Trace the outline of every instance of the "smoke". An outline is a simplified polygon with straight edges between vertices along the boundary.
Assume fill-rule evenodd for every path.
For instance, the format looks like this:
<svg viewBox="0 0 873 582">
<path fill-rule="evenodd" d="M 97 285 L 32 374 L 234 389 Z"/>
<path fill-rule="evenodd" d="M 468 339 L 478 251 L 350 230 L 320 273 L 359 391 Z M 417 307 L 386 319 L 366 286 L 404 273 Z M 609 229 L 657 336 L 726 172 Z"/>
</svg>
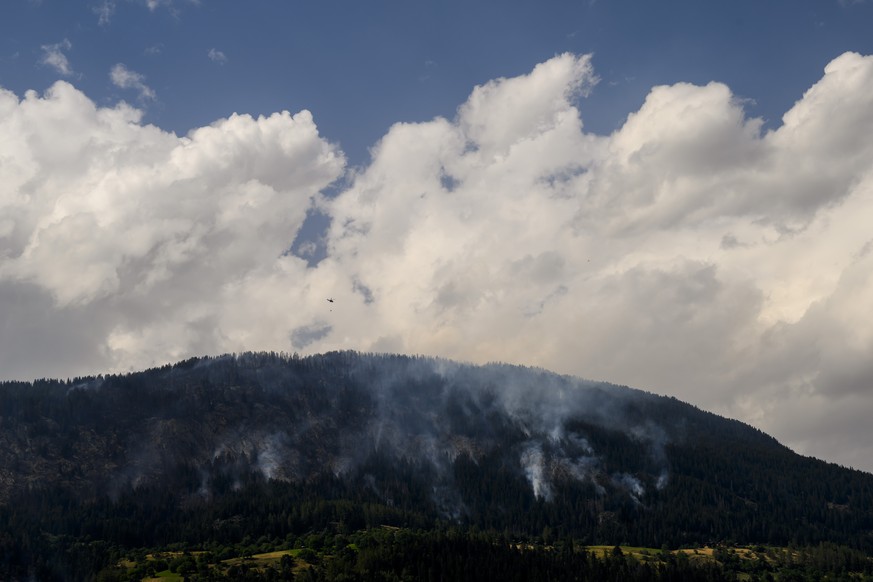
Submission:
<svg viewBox="0 0 873 582">
<path fill-rule="evenodd" d="M 669 481 L 669 467 L 665 448 L 668 443 L 668 436 L 662 427 L 655 424 L 652 420 L 647 420 L 644 424 L 631 427 L 630 434 L 642 442 L 648 444 L 648 453 L 651 459 L 660 469 L 659 475 L 656 480 L 656 489 L 660 491 L 666 487 Z"/>
<path fill-rule="evenodd" d="M 102 386 L 104 381 L 102 377 L 96 378 L 90 378 L 76 383 L 70 386 L 67 390 L 68 395 L 71 392 L 78 390 L 88 391 L 91 390 L 98 390 Z"/>
<path fill-rule="evenodd" d="M 320 472 L 351 481 L 371 473 L 373 492 L 386 493 L 381 480 L 387 463 L 426 475 L 432 502 L 442 514 L 453 520 L 467 511 L 456 474 L 460 457 L 486 470 L 496 466 L 526 484 L 533 498 L 550 502 L 568 486 L 583 484 L 598 496 L 607 495 L 609 489 L 625 492 L 641 503 L 647 490 L 662 490 L 669 483 L 669 466 L 666 448 L 676 432 L 646 411 L 658 397 L 632 390 L 550 373 L 543 370 L 499 364 L 475 366 L 440 359 L 341 352 L 303 358 L 281 354 L 249 354 L 189 360 L 148 374 L 156 381 L 150 389 L 125 391 L 117 377 L 78 380 L 63 392 L 93 396 L 111 410 L 114 402 L 130 413 L 131 431 L 139 436 L 130 440 L 109 479 L 115 492 L 153 482 L 182 464 L 192 467 L 190 492 L 206 498 L 218 487 L 239 486 L 254 474 L 266 480 L 302 481 Z M 633 450 L 616 453 L 610 448 L 617 439 Z M 628 455 L 636 459 L 624 466 Z"/>
<path fill-rule="evenodd" d="M 597 451 L 585 431 L 605 427 L 637 445 L 657 490 L 665 488 L 670 476 L 665 448 L 670 438 L 667 430 L 652 419 L 640 419 L 636 403 L 652 396 L 637 391 L 555 374 L 539 369 L 500 364 L 474 366 L 442 359 L 383 357 L 376 366 L 369 358 L 352 358 L 349 377 L 361 382 L 372 406 L 372 415 L 362 433 L 345 436 L 340 460 L 333 465 L 338 473 L 350 473 L 375 450 L 429 465 L 435 474 L 434 501 L 441 505 L 455 506 L 445 502 L 452 487 L 452 465 L 461 454 L 475 463 L 500 447 L 513 442 L 518 469 L 535 498 L 550 501 L 554 498 L 556 479 L 589 483 L 600 496 L 607 492 L 601 482 L 626 491 L 638 501 L 646 494 L 641 479 L 628 473 L 617 476 L 604 472 L 603 451 Z"/>
<path fill-rule="evenodd" d="M 578 481 L 584 481 L 588 480 L 596 484 L 595 478 L 599 472 L 600 466 L 600 461 L 594 456 L 585 456 L 569 457 L 561 458 L 561 467 L 573 478 Z"/>
<path fill-rule="evenodd" d="M 280 433 L 276 433 L 268 436 L 261 442 L 260 446 L 256 451 L 256 467 L 266 479 L 272 479 L 277 476 L 282 468 L 283 452 L 286 448 L 284 443 L 285 435 Z"/>
<path fill-rule="evenodd" d="M 552 498 L 552 490 L 545 476 L 545 464 L 543 452 L 539 445 L 531 442 L 523 451 L 520 458 L 520 463 L 524 469 L 525 475 L 531 486 L 534 496 L 539 499 L 544 499 L 549 502 Z"/>
<path fill-rule="evenodd" d="M 645 488 L 638 478 L 628 473 L 620 473 L 612 476 L 612 480 L 616 485 L 628 491 L 631 497 L 635 502 L 640 503 L 640 499 L 645 495 Z"/>
<path fill-rule="evenodd" d="M 656 489 L 659 491 L 663 490 L 667 486 L 669 479 L 669 473 L 664 469 L 659 475 L 656 481 Z"/>
</svg>

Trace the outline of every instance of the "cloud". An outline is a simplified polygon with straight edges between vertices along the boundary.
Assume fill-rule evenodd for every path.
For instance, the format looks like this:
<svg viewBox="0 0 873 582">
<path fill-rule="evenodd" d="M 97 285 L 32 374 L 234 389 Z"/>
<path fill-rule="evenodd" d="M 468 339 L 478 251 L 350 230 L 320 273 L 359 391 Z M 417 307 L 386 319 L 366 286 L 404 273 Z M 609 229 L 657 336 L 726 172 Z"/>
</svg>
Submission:
<svg viewBox="0 0 873 582">
<path fill-rule="evenodd" d="M 300 327 L 291 331 L 290 338 L 292 347 L 296 350 L 300 350 L 304 349 L 311 344 L 328 336 L 331 330 L 331 326 L 322 322 L 317 323 Z"/>
<path fill-rule="evenodd" d="M 156 99 L 156 95 L 153 89 L 144 83 L 145 77 L 141 74 L 128 69 L 124 64 L 118 63 L 112 67 L 110 74 L 110 78 L 114 86 L 124 89 L 133 89 L 139 92 L 138 98 L 142 101 L 152 101 Z"/>
<path fill-rule="evenodd" d="M 92 10 L 98 18 L 98 25 L 105 26 L 109 25 L 116 9 L 116 4 L 115 0 L 101 0 L 92 6 Z"/>
<path fill-rule="evenodd" d="M 98 16 L 98 23 L 102 26 L 108 26 L 111 22 L 112 18 L 116 11 L 118 3 L 117 0 L 96 0 L 92 7 L 93 13 Z M 179 3 L 174 0 L 128 0 L 128 3 L 133 3 L 140 6 L 145 6 L 150 12 L 154 12 L 163 6 L 174 16 L 178 16 L 179 12 L 177 7 Z M 200 0 L 188 0 L 188 3 L 196 6 L 200 4 Z"/>
<path fill-rule="evenodd" d="M 208 56 L 210 60 L 218 64 L 222 65 L 226 63 L 228 59 L 222 51 L 212 48 L 208 52 Z"/>
<path fill-rule="evenodd" d="M 177 5 L 180 3 L 175 0 L 145 0 L 145 4 L 149 10 L 153 12 L 161 7 L 165 7 L 173 14 L 178 14 Z M 198 5 L 200 4 L 200 0 L 188 0 L 188 4 Z"/>
<path fill-rule="evenodd" d="M 372 149 L 370 164 L 347 173 L 337 196 L 319 194 L 344 174 L 343 156 L 320 135 L 308 111 L 260 118 L 234 115 L 180 137 L 140 123 L 141 112 L 126 105 L 100 109 L 68 83 L 57 83 L 46 95 L 0 93 L 0 157 L 0 303 L 0 367 L 8 377 L 32 377 L 139 368 L 191 355 L 255 349 L 318 351 L 341 348 L 431 354 L 479 362 L 498 360 L 528 364 L 665 393 L 752 423 L 801 451 L 871 470 L 868 420 L 873 412 L 873 321 L 873 236 L 868 228 L 873 202 L 873 58 L 847 52 L 832 61 L 774 129 L 765 130 L 724 83 L 660 85 L 610 136 L 588 133 L 578 106 L 597 81 L 589 56 L 559 55 L 516 78 L 498 79 L 475 88 L 453 118 L 394 125 Z M 308 211 L 331 217 L 318 262 L 289 253 Z M 312 246 L 298 240 L 298 254 Z"/>
<path fill-rule="evenodd" d="M 0 302 L 0 364 L 5 376 L 72 375 L 98 370 L 140 368 L 188 353 L 267 348 L 270 344 L 288 344 L 290 331 L 309 325 L 313 309 L 303 296 L 306 261 L 283 253 L 295 236 L 316 193 L 339 176 L 345 164 L 341 153 L 320 137 L 309 112 L 277 113 L 265 118 L 235 115 L 180 137 L 140 123 L 141 112 L 123 103 L 113 108 L 98 107 L 70 84 L 58 82 L 42 97 L 31 91 L 21 100 L 8 91 L 0 92 L 0 133 L 9 138 L 0 145 L 3 160 L 0 193 Z"/>
<path fill-rule="evenodd" d="M 40 62 L 44 65 L 51 67 L 60 75 L 68 77 L 72 75 L 73 71 L 68 59 L 64 52 L 71 50 L 72 44 L 67 38 L 59 43 L 48 45 L 42 45 L 43 56 Z"/>
<path fill-rule="evenodd" d="M 763 133 L 761 120 L 746 117 L 742 104 L 723 83 L 653 87 L 643 106 L 609 137 L 585 133 L 575 99 L 595 81 L 587 58 L 561 55 L 519 78 L 497 80 L 475 89 L 455 119 L 395 125 L 373 150 L 372 163 L 357 175 L 351 187 L 328 205 L 334 220 L 329 237 L 329 257 L 318 270 L 346 277 L 344 302 L 353 303 L 356 316 L 338 321 L 324 346 L 431 353 L 464 359 L 523 362 L 668 393 L 771 430 L 805 452 L 858 463 L 873 457 L 873 450 L 859 446 L 850 451 L 839 445 L 868 430 L 857 417 L 842 417 L 845 399 L 859 399 L 866 414 L 873 413 L 873 371 L 864 355 L 873 350 L 873 327 L 860 315 L 869 312 L 871 235 L 865 220 L 873 210 L 873 152 L 867 136 L 873 127 L 873 58 L 847 53 L 829 63 L 822 78 L 785 115 L 781 127 Z M 833 424 L 831 441 L 807 440 L 789 419 Z M 370 289 L 373 300 L 366 304 L 352 292 L 356 283 Z"/>
</svg>

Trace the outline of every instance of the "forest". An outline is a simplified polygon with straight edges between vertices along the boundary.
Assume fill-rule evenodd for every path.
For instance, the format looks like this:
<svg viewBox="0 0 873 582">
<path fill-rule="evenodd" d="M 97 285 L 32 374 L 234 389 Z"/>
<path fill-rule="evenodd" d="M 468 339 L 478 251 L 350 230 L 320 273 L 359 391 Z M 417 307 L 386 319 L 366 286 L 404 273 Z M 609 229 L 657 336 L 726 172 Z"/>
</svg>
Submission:
<svg viewBox="0 0 873 582">
<path fill-rule="evenodd" d="M 540 370 L 501 365 L 479 367 L 425 358 L 340 352 L 310 357 L 265 353 L 194 359 L 140 373 L 0 384 L 0 579 L 79 580 L 134 580 L 174 568 L 179 579 L 448 580 L 476 579 L 657 580 L 856 579 L 871 575 L 869 554 L 873 549 L 873 475 L 797 455 L 753 427 L 713 415 L 678 401 L 623 387 L 559 376 Z M 272 562 L 244 559 L 272 552 L 286 552 Z"/>
</svg>

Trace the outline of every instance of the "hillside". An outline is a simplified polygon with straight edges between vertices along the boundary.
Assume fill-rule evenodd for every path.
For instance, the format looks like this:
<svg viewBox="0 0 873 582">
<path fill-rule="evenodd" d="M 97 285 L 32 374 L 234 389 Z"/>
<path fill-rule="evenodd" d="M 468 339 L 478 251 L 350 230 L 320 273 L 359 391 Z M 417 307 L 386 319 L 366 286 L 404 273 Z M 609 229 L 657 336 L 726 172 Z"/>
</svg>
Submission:
<svg viewBox="0 0 873 582">
<path fill-rule="evenodd" d="M 194 359 L 129 375 L 0 384 L 0 532 L 0 552 L 22 552 L 22 544 L 39 549 L 55 540 L 103 540 L 129 548 L 266 536 L 280 539 L 329 526 L 350 531 L 383 524 L 427 529 L 444 525 L 550 538 L 570 536 L 583 543 L 629 544 L 659 547 L 725 542 L 806 545 L 830 541 L 869 551 L 873 545 L 873 475 L 799 456 L 755 428 L 699 410 L 680 401 L 628 388 L 556 375 L 543 370 L 498 364 L 477 367 L 438 359 L 340 352 L 303 358 L 264 353 Z"/>
</svg>

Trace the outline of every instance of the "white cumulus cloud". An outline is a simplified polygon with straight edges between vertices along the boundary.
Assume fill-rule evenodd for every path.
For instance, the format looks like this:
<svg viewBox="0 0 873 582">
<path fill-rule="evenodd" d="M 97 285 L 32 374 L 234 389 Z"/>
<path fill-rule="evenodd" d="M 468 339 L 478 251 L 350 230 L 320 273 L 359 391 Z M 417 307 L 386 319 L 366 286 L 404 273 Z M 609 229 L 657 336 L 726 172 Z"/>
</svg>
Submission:
<svg viewBox="0 0 873 582">
<path fill-rule="evenodd" d="M 319 136 L 309 112 L 277 113 L 265 118 L 235 115 L 180 137 L 140 123 L 140 112 L 125 105 L 101 109 L 68 83 L 58 82 L 42 97 L 31 91 L 22 101 L 10 92 L 0 92 L 0 120 L 2 172 L 0 191 L 0 303 L 0 365 L 7 377 L 27 377 L 43 367 L 46 375 L 146 366 L 188 353 L 264 348 L 287 342 L 292 328 L 306 323 L 301 295 L 307 263 L 283 252 L 293 240 L 314 195 L 340 175 L 345 163 L 341 153 Z"/>
<path fill-rule="evenodd" d="M 805 453 L 873 470 L 868 418 L 873 414 L 873 230 L 873 141 L 873 58 L 850 53 L 835 58 L 774 129 L 764 130 L 725 84 L 659 86 L 610 136 L 584 130 L 584 96 L 597 82 L 589 56 L 559 55 L 519 77 L 495 80 L 475 88 L 453 118 L 395 124 L 373 148 L 370 164 L 345 174 L 347 185 L 333 198 L 318 194 L 344 173 L 344 157 L 319 134 L 309 113 L 229 117 L 180 137 L 140 123 L 140 111 L 125 105 L 103 109 L 65 82 L 43 95 L 0 92 L 0 303 L 0 367 L 7 377 L 33 377 L 138 368 L 196 354 L 255 349 L 319 351 L 338 348 L 423 353 L 476 361 L 511 361 L 646 388 L 751 422 Z M 330 218 L 325 257 L 315 267 L 287 252 L 312 206 Z"/>
<path fill-rule="evenodd" d="M 329 257 L 318 269 L 346 279 L 343 301 L 356 316 L 339 319 L 324 345 L 432 353 L 465 359 L 517 361 L 665 392 L 756 424 L 808 452 L 870 468 L 873 451 L 867 445 L 843 446 L 867 426 L 853 416 L 860 407 L 873 414 L 873 371 L 865 354 L 873 353 L 873 324 L 867 321 L 873 289 L 870 278 L 873 148 L 868 136 L 873 128 L 873 58 L 848 53 L 830 62 L 821 79 L 800 98 L 778 129 L 763 132 L 761 120 L 746 117 L 742 104 L 723 83 L 653 87 L 643 106 L 609 137 L 585 133 L 577 97 L 594 79 L 587 57 L 558 56 L 522 77 L 494 81 L 476 89 L 454 119 L 393 126 L 373 151 L 373 162 L 356 176 L 352 186 L 327 206 L 334 219 L 329 239 Z M 804 439 L 803 426 L 831 426 L 832 439 Z M 369 301 L 354 289 L 367 289 Z"/>
</svg>

